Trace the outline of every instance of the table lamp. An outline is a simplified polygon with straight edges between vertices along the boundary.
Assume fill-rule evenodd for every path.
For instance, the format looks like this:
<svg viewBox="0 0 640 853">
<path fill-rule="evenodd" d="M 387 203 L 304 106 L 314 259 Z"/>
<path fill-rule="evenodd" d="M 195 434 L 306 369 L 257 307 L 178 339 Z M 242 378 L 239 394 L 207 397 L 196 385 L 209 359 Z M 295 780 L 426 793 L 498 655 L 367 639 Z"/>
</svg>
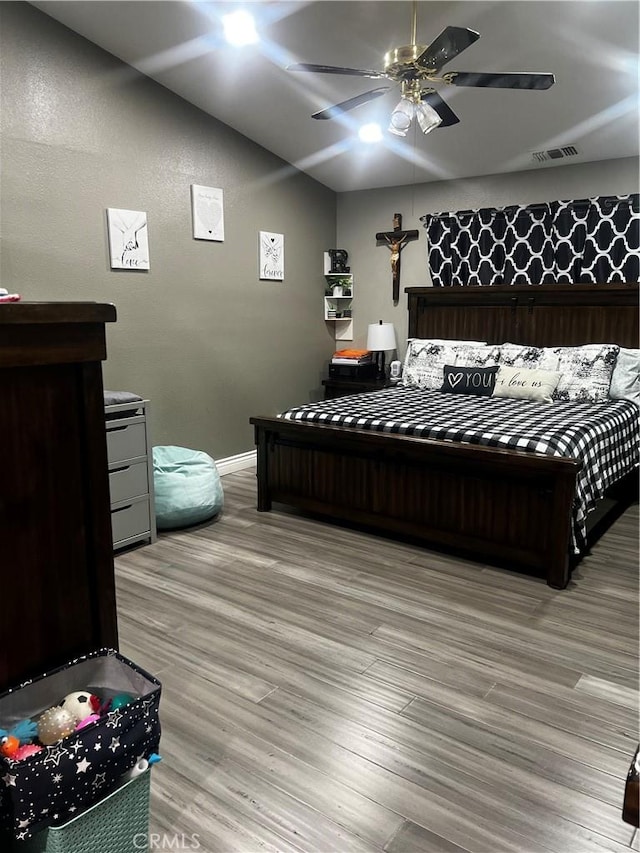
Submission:
<svg viewBox="0 0 640 853">
<path fill-rule="evenodd" d="M 377 378 L 384 378 L 385 374 L 385 352 L 395 350 L 396 348 L 396 341 L 393 323 L 386 323 L 381 320 L 379 322 L 368 326 L 367 343 L 366 345 L 368 349 L 375 353 L 375 359 L 377 366 Z"/>
</svg>

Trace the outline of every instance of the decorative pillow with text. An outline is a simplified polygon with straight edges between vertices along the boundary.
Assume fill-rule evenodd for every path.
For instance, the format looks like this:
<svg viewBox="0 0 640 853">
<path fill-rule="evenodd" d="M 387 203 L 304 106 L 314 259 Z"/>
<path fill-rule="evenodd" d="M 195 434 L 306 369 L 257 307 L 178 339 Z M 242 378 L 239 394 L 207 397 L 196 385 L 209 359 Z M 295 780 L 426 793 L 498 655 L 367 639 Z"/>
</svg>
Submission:
<svg viewBox="0 0 640 853">
<path fill-rule="evenodd" d="M 500 366 L 496 377 L 493 397 L 505 397 L 551 403 L 553 394 L 557 386 L 561 376 L 560 372 Z"/>
<path fill-rule="evenodd" d="M 443 392 L 481 396 L 491 396 L 495 385 L 498 366 L 486 367 L 469 367 L 446 364 L 443 369 L 444 382 L 441 389 Z"/>
</svg>

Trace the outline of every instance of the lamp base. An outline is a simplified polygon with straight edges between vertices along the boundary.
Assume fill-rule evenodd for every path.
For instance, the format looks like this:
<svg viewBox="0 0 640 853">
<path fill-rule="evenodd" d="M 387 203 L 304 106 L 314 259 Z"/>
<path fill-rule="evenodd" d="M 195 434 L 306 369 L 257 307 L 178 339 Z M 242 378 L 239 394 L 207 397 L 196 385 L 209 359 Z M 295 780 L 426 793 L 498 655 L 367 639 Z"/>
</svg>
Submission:
<svg viewBox="0 0 640 853">
<path fill-rule="evenodd" d="M 378 351 L 374 353 L 374 362 L 376 366 L 376 379 L 385 379 L 385 351 Z"/>
</svg>

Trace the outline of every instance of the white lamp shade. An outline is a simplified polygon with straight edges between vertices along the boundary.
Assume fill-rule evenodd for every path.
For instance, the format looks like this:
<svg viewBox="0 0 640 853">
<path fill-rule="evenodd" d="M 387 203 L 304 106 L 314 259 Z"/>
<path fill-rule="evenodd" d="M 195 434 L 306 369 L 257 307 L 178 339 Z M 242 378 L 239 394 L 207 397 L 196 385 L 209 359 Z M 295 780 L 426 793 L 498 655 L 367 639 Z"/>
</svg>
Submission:
<svg viewBox="0 0 640 853">
<path fill-rule="evenodd" d="M 374 351 L 388 351 L 396 349 L 396 338 L 393 323 L 379 323 L 368 325 L 367 344 L 367 349 Z"/>
</svg>

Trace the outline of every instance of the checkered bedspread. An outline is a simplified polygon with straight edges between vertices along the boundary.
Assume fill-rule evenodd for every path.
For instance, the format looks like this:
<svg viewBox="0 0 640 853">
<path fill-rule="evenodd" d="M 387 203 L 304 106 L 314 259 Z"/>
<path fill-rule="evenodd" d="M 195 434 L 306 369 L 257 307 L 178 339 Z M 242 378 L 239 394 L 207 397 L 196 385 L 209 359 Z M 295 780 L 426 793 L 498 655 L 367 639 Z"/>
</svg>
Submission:
<svg viewBox="0 0 640 853">
<path fill-rule="evenodd" d="M 638 408 L 629 401 L 609 401 L 601 404 L 560 402 L 550 404 L 504 398 L 458 395 L 399 386 L 392 388 L 299 406 L 281 414 L 284 419 L 448 441 L 474 444 L 575 458 L 583 463 L 578 475 L 572 527 L 572 546 L 576 554 L 585 544 L 587 514 L 610 485 L 632 470 L 638 462 Z"/>
</svg>

